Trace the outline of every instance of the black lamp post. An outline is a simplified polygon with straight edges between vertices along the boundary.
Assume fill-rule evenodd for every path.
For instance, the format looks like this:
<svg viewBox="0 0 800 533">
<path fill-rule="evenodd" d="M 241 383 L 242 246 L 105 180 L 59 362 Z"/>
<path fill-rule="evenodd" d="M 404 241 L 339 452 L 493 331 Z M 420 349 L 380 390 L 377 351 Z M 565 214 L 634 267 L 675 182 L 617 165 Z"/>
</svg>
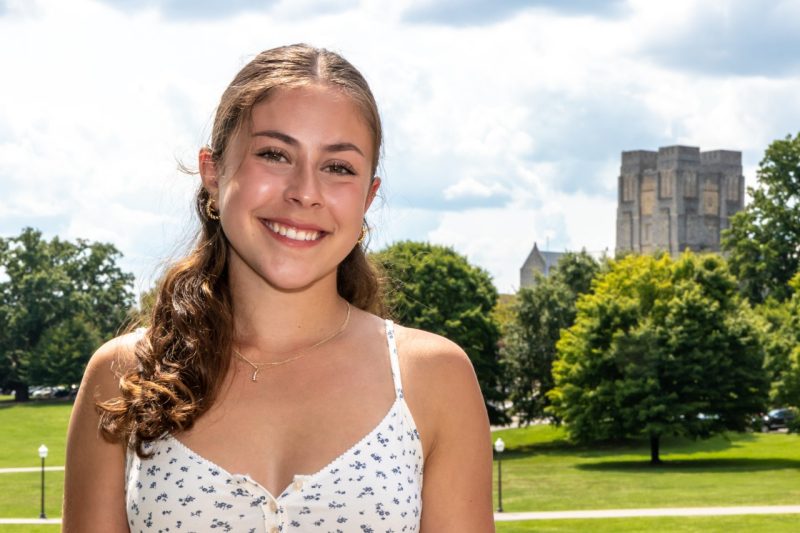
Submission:
<svg viewBox="0 0 800 533">
<path fill-rule="evenodd" d="M 497 512 L 503 512 L 502 501 L 502 478 L 501 459 L 501 455 L 505 449 L 505 444 L 501 437 L 497 439 L 494 444 L 494 448 L 497 453 L 498 471 L 498 505 Z"/>
<path fill-rule="evenodd" d="M 41 459 L 41 508 L 40 519 L 46 519 L 45 508 L 45 487 L 44 483 L 45 479 L 45 460 L 48 453 L 48 449 L 43 443 L 38 450 L 39 455 Z"/>
</svg>

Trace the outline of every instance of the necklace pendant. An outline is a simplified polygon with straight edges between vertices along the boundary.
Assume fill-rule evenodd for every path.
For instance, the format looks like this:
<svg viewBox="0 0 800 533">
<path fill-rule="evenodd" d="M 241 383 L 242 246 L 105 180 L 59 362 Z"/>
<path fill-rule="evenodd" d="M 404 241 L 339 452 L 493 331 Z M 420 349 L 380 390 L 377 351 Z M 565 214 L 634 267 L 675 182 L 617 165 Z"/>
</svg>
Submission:
<svg viewBox="0 0 800 533">
<path fill-rule="evenodd" d="M 260 368 L 256 368 L 251 378 L 252 383 L 253 382 L 257 382 L 257 376 L 259 372 Z"/>
</svg>

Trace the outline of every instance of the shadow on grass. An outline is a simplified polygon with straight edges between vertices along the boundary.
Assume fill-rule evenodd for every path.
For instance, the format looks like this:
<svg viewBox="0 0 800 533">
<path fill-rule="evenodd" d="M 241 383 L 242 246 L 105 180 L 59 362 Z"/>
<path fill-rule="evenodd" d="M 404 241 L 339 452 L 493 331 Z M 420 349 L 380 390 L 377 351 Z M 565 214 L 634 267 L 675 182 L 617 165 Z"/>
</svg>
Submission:
<svg viewBox="0 0 800 533">
<path fill-rule="evenodd" d="M 16 402 L 13 400 L 8 400 L 0 401 L 0 410 L 13 407 L 34 408 L 48 407 L 55 405 L 65 405 L 74 403 L 75 399 L 73 398 L 64 398 L 62 399 L 50 399 L 32 400 L 25 402 Z"/>
<path fill-rule="evenodd" d="M 728 473 L 755 472 L 773 470 L 800 469 L 800 460 L 777 458 L 773 459 L 745 458 L 736 458 L 663 460 L 661 464 L 651 465 L 648 459 L 644 458 L 640 460 L 608 461 L 575 465 L 576 469 L 588 471 L 614 471 L 634 474 L 675 473 L 704 473 L 710 471 L 721 474 Z"/>
<path fill-rule="evenodd" d="M 553 457 L 564 456 L 573 456 L 587 458 L 613 457 L 623 454 L 639 455 L 643 456 L 642 462 L 648 465 L 650 450 L 648 440 L 642 438 L 636 439 L 628 439 L 590 444 L 578 444 L 562 438 L 549 441 L 527 444 L 516 447 L 505 454 L 504 458 L 523 458 L 539 455 L 545 455 Z M 680 454 L 689 455 L 697 453 L 710 453 L 724 451 L 739 447 L 756 439 L 755 435 L 751 433 L 733 433 L 717 435 L 711 438 L 694 440 L 689 438 L 673 437 L 664 437 L 661 442 L 661 450 L 662 456 L 668 454 Z M 632 464 L 642 464 L 636 461 L 631 461 Z"/>
</svg>

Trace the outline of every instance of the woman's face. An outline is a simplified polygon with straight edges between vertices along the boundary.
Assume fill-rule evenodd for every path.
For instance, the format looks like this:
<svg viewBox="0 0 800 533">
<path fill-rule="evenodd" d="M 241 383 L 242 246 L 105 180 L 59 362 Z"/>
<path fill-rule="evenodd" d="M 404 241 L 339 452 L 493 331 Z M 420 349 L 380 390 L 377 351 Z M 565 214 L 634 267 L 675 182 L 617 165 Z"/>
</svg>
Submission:
<svg viewBox="0 0 800 533">
<path fill-rule="evenodd" d="M 251 124 L 233 139 L 221 165 L 214 166 L 207 154 L 201 153 L 200 164 L 203 181 L 219 209 L 222 227 L 230 244 L 230 268 L 233 275 L 257 276 L 278 290 L 300 290 L 325 281 L 335 287 L 337 266 L 355 246 L 361 230 L 363 218 L 377 191 L 379 179 L 372 179 L 371 173 L 374 149 L 372 137 L 361 112 L 354 102 L 340 90 L 323 85 L 313 85 L 302 88 L 277 89 L 264 101 L 253 107 Z"/>
</svg>

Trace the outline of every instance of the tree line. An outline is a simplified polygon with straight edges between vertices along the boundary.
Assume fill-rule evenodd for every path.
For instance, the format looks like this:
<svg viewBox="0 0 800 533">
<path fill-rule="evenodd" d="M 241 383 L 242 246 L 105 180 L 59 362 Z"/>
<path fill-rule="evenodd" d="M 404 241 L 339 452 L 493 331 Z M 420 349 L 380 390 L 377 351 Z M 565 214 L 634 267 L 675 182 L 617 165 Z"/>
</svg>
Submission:
<svg viewBox="0 0 800 533">
<path fill-rule="evenodd" d="M 122 254 L 112 245 L 79 239 L 71 242 L 55 237 L 47 241 L 37 229 L 25 228 L 17 237 L 0 238 L 0 389 L 13 391 L 17 401 L 27 401 L 29 385 L 58 385 L 79 383 L 90 354 L 104 341 L 115 335 L 131 308 L 133 275 L 122 271 L 117 263 Z"/>
<path fill-rule="evenodd" d="M 449 247 L 409 241 L 398 242 L 370 256 L 385 277 L 386 299 L 394 320 L 441 334 L 459 343 L 472 360 L 492 423 L 547 421 L 565 424 L 570 436 L 581 443 L 643 435 L 651 440 L 651 460 L 658 462 L 660 438 L 669 434 L 703 438 L 725 430 L 744 430 L 758 420 L 754 417 L 772 405 L 800 406 L 800 134 L 770 144 L 758 169 L 758 186 L 748 191 L 753 200 L 733 218 L 723 237 L 724 255 L 636 256 L 597 260 L 584 252 L 565 254 L 552 273 L 514 295 L 500 298 L 489 274 Z M 39 231 L 27 228 L 17 237 L 0 240 L 0 388 L 16 390 L 18 400 L 27 399 L 27 385 L 77 383 L 91 352 L 152 300 L 152 292 L 141 295 L 138 307 L 133 305 L 132 276 L 116 266 L 121 254 L 110 244 L 44 239 Z"/>
</svg>

